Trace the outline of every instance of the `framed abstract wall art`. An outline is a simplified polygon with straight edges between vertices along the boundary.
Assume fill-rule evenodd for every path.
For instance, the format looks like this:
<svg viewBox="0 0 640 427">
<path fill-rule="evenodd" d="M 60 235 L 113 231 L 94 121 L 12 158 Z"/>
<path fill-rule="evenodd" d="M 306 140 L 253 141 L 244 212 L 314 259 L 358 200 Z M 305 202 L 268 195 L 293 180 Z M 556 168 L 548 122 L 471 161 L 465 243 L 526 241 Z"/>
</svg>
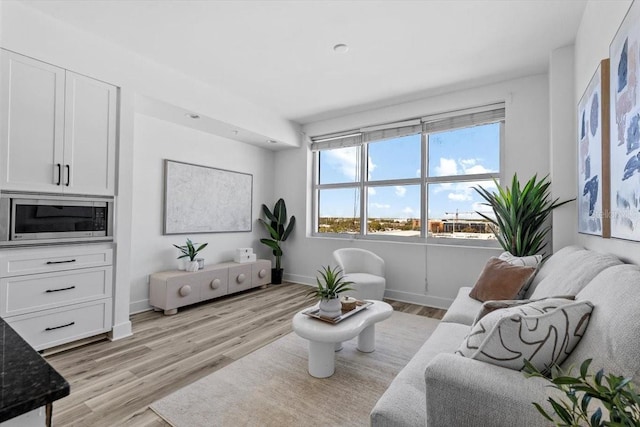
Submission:
<svg viewBox="0 0 640 427">
<path fill-rule="evenodd" d="M 588 85 L 578 105 L 578 211 L 578 229 L 579 233 L 610 237 L 609 208 L 610 204 L 609 151 L 609 59 L 604 59 L 599 65 Z"/>
<path fill-rule="evenodd" d="M 610 149 L 611 171 L 611 237 L 640 241 L 640 81 L 640 2 L 634 1 L 610 45 L 610 66 L 611 132 Z"/>
<path fill-rule="evenodd" d="M 228 232 L 246 232 L 252 230 L 252 191 L 253 175 L 169 160 L 165 160 L 164 234 L 180 234 Z"/>
</svg>

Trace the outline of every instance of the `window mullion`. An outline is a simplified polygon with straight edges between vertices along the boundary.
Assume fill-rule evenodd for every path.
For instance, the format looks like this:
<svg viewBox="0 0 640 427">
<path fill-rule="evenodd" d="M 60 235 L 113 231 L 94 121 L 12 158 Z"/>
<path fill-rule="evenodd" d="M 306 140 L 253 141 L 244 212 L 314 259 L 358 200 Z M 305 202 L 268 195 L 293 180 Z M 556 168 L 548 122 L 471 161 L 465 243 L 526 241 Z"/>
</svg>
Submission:
<svg viewBox="0 0 640 427">
<path fill-rule="evenodd" d="M 360 196 L 360 236 L 365 236 L 367 229 L 367 222 L 368 214 L 367 210 L 368 194 L 368 186 L 365 185 L 365 182 L 368 178 L 368 150 L 369 144 L 365 142 L 361 147 L 361 157 Z"/>
<path fill-rule="evenodd" d="M 424 131 L 421 135 L 421 175 L 420 180 L 421 202 L 421 209 L 420 216 L 421 226 L 420 237 L 426 239 L 428 235 L 428 214 L 427 216 L 428 208 L 427 185 L 426 183 L 427 179 L 427 167 L 429 158 L 428 155 L 428 147 L 427 140 L 428 136 Z"/>
</svg>

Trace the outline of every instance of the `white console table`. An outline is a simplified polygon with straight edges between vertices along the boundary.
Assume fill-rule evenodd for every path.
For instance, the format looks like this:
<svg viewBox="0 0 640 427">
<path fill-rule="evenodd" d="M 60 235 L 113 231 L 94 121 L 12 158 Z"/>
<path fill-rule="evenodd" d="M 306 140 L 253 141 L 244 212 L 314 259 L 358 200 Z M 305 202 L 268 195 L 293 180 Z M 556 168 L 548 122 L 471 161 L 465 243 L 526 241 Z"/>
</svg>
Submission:
<svg viewBox="0 0 640 427">
<path fill-rule="evenodd" d="M 177 313 L 177 309 L 184 306 L 257 287 L 265 286 L 271 282 L 271 262 L 267 260 L 258 260 L 254 262 L 242 263 L 228 262 L 207 266 L 203 269 L 193 272 L 174 270 L 155 273 L 150 275 L 150 305 L 159 310 L 164 310 L 164 315 L 172 315 Z"/>
</svg>

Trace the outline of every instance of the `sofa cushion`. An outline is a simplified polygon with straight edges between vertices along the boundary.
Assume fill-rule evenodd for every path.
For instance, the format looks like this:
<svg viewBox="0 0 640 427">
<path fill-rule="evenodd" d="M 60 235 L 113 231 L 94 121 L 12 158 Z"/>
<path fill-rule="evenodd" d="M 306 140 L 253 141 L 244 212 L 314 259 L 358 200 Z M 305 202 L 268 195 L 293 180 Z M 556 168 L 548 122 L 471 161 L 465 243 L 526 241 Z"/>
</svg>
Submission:
<svg viewBox="0 0 640 427">
<path fill-rule="evenodd" d="M 492 256 L 487 263 L 480 274 L 476 283 L 469 294 L 470 297 L 480 301 L 497 300 L 510 300 L 516 297 L 524 285 L 528 283 L 535 273 L 536 269 L 534 267 L 513 265 L 508 262 Z"/>
<path fill-rule="evenodd" d="M 593 306 L 587 300 L 575 301 L 564 299 L 547 299 L 515 307 L 502 309 L 489 313 L 475 325 L 456 353 L 474 359 L 516 370 L 523 370 L 525 358 L 540 371 L 545 372 L 553 365 L 562 363 L 579 341 L 586 329 Z"/>
<path fill-rule="evenodd" d="M 563 263 L 564 259 L 571 254 L 584 249 L 583 247 L 572 245 L 561 248 L 544 261 L 542 263 L 538 268 L 538 272 L 533 279 L 525 295 L 525 298 L 529 298 L 539 283 Z"/>
<path fill-rule="evenodd" d="M 575 295 L 583 288 L 599 273 L 609 267 L 622 264 L 618 258 L 610 254 L 606 254 L 588 250 L 579 250 L 568 255 L 558 262 L 553 271 L 548 274 L 537 286 L 528 299 L 535 299 L 546 298 L 555 295 Z"/>
<path fill-rule="evenodd" d="M 388 388 L 378 401 L 370 414 L 371 425 L 378 427 L 383 426 L 406 427 L 422 426 L 426 425 L 426 387 L 424 373 L 429 362 L 437 355 L 443 352 L 453 353 L 469 331 L 469 326 L 452 323 L 445 323 L 441 322 L 433 333 L 416 354 L 394 379 Z"/>
<path fill-rule="evenodd" d="M 536 268 L 536 273 L 542 261 L 542 255 L 534 255 L 530 256 L 518 257 L 513 255 L 508 251 L 503 253 L 497 258 L 499 259 L 508 262 L 513 265 L 533 267 Z M 530 285 L 535 277 L 534 273 L 521 289 L 518 294 L 516 298 L 519 299 L 523 299 Z"/>
<path fill-rule="evenodd" d="M 640 267 L 635 265 L 618 265 L 603 271 L 576 296 L 576 300 L 590 300 L 594 306 L 589 327 L 580 343 L 562 365 L 565 369 L 572 365 L 578 368 L 585 359 L 592 358 L 591 370 L 595 371 L 604 368 L 607 373 L 633 378 L 635 383 L 640 387 L 640 307 Z"/>
<path fill-rule="evenodd" d="M 474 320 L 472 325 L 474 325 L 481 319 L 488 314 L 496 310 L 515 307 L 531 303 L 531 302 L 540 301 L 538 300 L 515 299 L 517 300 L 493 300 L 487 301 L 483 303 L 480 310 Z M 571 300 L 575 300 L 575 296 L 555 296 L 554 298 L 561 298 Z"/>
<path fill-rule="evenodd" d="M 465 325 L 471 326 L 483 303 L 470 297 L 469 294 L 472 288 L 470 287 L 464 287 L 460 288 L 456 297 L 451 305 L 443 317 L 441 322 L 452 323 L 459 323 Z"/>
</svg>

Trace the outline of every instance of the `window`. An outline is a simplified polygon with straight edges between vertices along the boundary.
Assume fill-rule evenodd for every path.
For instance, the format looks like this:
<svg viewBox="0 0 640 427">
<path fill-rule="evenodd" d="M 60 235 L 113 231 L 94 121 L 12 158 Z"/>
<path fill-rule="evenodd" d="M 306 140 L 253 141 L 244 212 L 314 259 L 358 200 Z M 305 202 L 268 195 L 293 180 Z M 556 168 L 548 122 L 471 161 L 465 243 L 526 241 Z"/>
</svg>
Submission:
<svg viewBox="0 0 640 427">
<path fill-rule="evenodd" d="M 477 212 L 491 213 L 473 187 L 494 188 L 501 171 L 500 154 L 504 131 L 504 105 L 493 105 L 488 107 L 436 117 L 429 117 L 363 129 L 339 135 L 313 138 L 315 178 L 314 185 L 314 235 L 347 235 L 377 239 L 409 240 L 426 238 L 433 242 L 444 241 L 448 243 L 495 240 L 489 223 Z"/>
</svg>

